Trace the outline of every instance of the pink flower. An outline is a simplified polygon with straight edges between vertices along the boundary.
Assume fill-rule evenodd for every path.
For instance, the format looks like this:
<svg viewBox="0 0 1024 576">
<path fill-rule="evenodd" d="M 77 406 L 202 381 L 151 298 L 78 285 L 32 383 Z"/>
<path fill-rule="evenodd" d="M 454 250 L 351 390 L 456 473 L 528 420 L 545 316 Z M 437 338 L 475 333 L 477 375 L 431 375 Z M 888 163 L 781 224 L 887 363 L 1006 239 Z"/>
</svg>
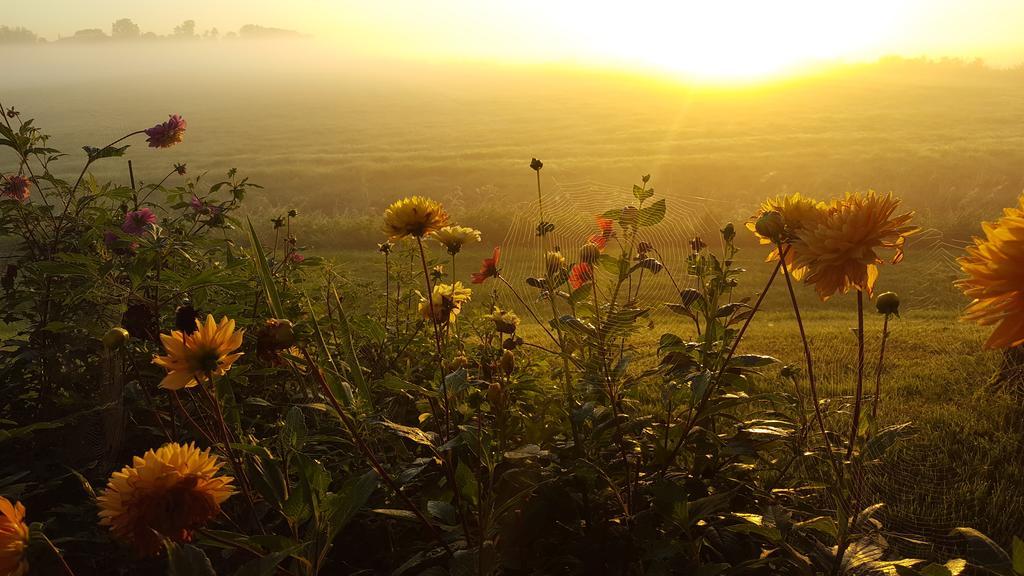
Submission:
<svg viewBox="0 0 1024 576">
<path fill-rule="evenodd" d="M 148 137 L 147 141 L 150 147 L 157 148 L 167 148 L 181 142 L 187 126 L 186 122 L 180 115 L 175 114 L 170 116 L 169 120 L 161 124 L 156 125 L 144 131 Z"/>
<path fill-rule="evenodd" d="M 288 259 L 292 262 L 297 264 L 302 263 L 305 259 L 304 255 L 298 252 L 293 252 L 289 254 Z"/>
<path fill-rule="evenodd" d="M 4 181 L 0 190 L 0 196 L 7 197 L 22 202 L 27 201 L 30 195 L 30 180 L 24 176 L 18 175 L 9 175 L 4 177 Z"/>
<path fill-rule="evenodd" d="M 148 208 L 142 208 L 142 209 L 128 212 L 125 217 L 122 229 L 126 233 L 134 235 L 140 235 L 151 225 L 155 223 L 157 219 L 155 214 Z"/>
<path fill-rule="evenodd" d="M 204 212 L 207 208 L 205 203 L 197 196 L 193 195 L 190 201 L 190 205 L 195 212 L 200 213 Z"/>
</svg>

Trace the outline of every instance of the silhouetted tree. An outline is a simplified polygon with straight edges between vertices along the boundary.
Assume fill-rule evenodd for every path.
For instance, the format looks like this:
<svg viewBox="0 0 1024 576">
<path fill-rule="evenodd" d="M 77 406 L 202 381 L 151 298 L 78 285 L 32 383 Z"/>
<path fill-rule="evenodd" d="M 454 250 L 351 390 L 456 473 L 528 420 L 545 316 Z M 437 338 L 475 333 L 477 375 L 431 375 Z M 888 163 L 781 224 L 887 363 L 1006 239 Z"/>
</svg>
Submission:
<svg viewBox="0 0 1024 576">
<path fill-rule="evenodd" d="M 111 29 L 111 36 L 116 39 L 134 40 L 139 38 L 141 33 L 140 27 L 131 20 L 127 18 L 123 18 L 113 22 Z"/>
<path fill-rule="evenodd" d="M 174 36 L 177 38 L 185 38 L 190 39 L 196 37 L 195 30 L 196 25 L 195 21 L 190 19 L 185 21 L 180 25 L 176 26 L 174 30 Z"/>
<path fill-rule="evenodd" d="M 12 28 L 7 26 L 0 26 L 0 44 L 33 43 L 44 40 L 33 32 L 23 27 L 16 27 Z"/>
<path fill-rule="evenodd" d="M 73 36 L 60 39 L 65 41 L 88 42 L 95 42 L 108 40 L 110 38 L 101 29 L 95 28 L 93 29 L 84 29 L 76 31 Z"/>
</svg>

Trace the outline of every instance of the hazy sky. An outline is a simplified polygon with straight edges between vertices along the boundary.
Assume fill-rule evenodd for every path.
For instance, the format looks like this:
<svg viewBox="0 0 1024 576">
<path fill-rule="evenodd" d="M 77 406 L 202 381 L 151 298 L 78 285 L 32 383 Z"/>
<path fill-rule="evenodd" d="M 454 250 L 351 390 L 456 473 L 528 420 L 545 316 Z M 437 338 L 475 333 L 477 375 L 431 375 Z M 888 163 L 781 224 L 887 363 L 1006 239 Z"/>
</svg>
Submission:
<svg viewBox="0 0 1024 576">
<path fill-rule="evenodd" d="M 293 29 L 311 34 L 339 50 L 378 56 L 438 60 L 575 63 L 591 66 L 642 66 L 690 75 L 727 78 L 761 76 L 825 60 L 866 60 L 887 54 L 980 57 L 1000 66 L 1024 62 L 1024 38 L 1019 31 L 1024 19 L 1024 0 L 632 0 L 628 2 L 595 0 L 220 0 L 42 0 L 22 1 L 5 0 L 0 23 L 24 26 L 50 39 L 83 28 L 109 28 L 113 19 L 130 17 L 145 30 L 168 34 L 183 19 L 195 19 L 199 31 L 215 27 L 223 33 L 249 23 Z"/>
</svg>

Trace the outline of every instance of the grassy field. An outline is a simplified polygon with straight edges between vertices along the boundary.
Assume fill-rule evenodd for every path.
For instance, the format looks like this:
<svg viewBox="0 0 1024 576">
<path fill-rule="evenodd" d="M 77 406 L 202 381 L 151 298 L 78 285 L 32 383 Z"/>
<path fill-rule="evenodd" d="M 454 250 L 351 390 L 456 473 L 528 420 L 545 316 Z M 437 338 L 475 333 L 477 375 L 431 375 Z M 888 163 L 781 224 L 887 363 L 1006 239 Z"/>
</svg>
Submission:
<svg viewBox="0 0 1024 576">
<path fill-rule="evenodd" d="M 965 300 L 951 283 L 959 275 L 951 258 L 956 250 L 921 239 L 911 244 L 905 261 L 898 266 L 883 266 L 877 289 L 898 291 L 902 297 L 902 317 L 891 324 L 883 382 L 880 425 L 912 422 L 914 433 L 889 454 L 884 465 L 873 469 L 867 480 L 871 492 L 886 505 L 883 517 L 890 534 L 899 542 L 899 536 L 925 535 L 938 550 L 923 550 L 910 542 L 901 543 L 910 554 L 947 553 L 955 540 L 947 535 L 953 526 L 973 526 L 1004 540 L 1024 526 L 1024 496 L 1018 483 L 1024 468 L 1020 401 L 1010 395 L 994 392 L 985 385 L 998 366 L 999 354 L 981 349 L 988 332 L 957 320 Z M 822 304 L 810 288 L 797 286 L 823 396 L 839 403 L 854 392 L 856 373 L 856 307 L 853 295 L 838 296 Z M 772 354 L 786 364 L 803 365 L 803 353 L 788 296 L 780 278 L 765 298 L 762 312 L 751 326 L 740 352 Z M 651 295 L 640 300 L 652 309 L 652 327 L 637 342 L 638 357 L 652 359 L 658 337 L 667 331 L 691 338 L 693 329 L 689 321 L 669 313 L 659 304 L 673 300 L 671 284 L 663 271 L 649 286 Z M 346 288 L 357 293 L 372 285 L 378 291 L 384 274 L 382 256 L 371 250 L 343 250 L 329 256 L 354 285 Z M 748 270 L 734 296 L 756 296 L 773 268 L 760 259 L 763 249 L 751 247 L 742 251 L 738 261 Z M 531 249 L 511 247 L 504 249 L 505 269 L 511 282 L 526 294 L 531 293 L 523 281 L 529 270 Z M 868 382 L 872 384 L 883 320 L 869 302 L 866 320 Z M 491 251 L 486 242 L 459 256 L 456 278 L 467 285 L 480 260 Z M 516 310 L 524 319 L 523 335 L 541 342 L 544 337 L 504 287 L 499 289 L 497 301 Z M 475 297 L 465 319 L 485 311 L 493 284 L 475 287 Z M 686 283 L 680 257 L 665 260 L 681 286 Z M 770 387 L 787 386 L 772 368 L 760 385 Z M 433 251 L 441 263 L 443 252 Z"/>
</svg>

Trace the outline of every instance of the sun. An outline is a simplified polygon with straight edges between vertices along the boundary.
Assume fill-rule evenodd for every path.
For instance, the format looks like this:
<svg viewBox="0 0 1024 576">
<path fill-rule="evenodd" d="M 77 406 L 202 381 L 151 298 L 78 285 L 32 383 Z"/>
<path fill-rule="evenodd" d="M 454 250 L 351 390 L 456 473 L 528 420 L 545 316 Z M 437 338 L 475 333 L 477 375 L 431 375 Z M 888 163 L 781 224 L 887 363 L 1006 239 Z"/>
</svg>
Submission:
<svg viewBox="0 0 1024 576">
<path fill-rule="evenodd" d="M 733 0 L 661 2 L 638 0 L 622 10 L 607 12 L 592 10 L 577 13 L 571 25 L 596 57 L 626 65 L 654 68 L 670 73 L 708 82 L 742 82 L 774 77 L 826 62 L 865 56 L 884 48 L 885 42 L 898 34 L 906 20 L 907 8 L 899 3 L 864 0 L 855 3 L 824 0 L 779 0 L 772 2 L 757 0 Z M 635 27 L 635 32 L 626 32 L 625 26 Z"/>
</svg>

